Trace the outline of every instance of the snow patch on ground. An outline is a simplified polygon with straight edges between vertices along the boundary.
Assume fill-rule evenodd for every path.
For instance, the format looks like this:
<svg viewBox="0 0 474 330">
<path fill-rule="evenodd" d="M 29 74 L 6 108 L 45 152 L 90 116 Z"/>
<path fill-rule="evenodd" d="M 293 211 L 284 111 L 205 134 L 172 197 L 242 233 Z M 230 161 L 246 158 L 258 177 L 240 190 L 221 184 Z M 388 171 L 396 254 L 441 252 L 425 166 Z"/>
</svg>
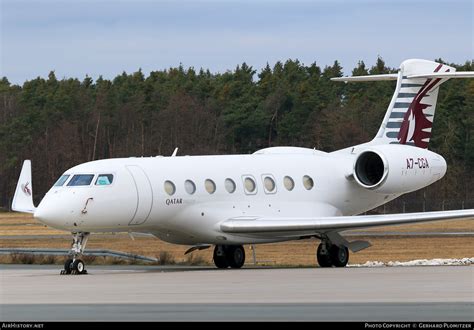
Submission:
<svg viewBox="0 0 474 330">
<path fill-rule="evenodd" d="M 474 264 L 474 258 L 463 258 L 461 259 L 421 259 L 404 262 L 396 261 L 383 262 L 379 261 L 369 261 L 363 264 L 350 264 L 346 267 L 395 267 L 418 266 L 450 266 L 455 265 L 457 266 L 470 265 Z"/>
</svg>

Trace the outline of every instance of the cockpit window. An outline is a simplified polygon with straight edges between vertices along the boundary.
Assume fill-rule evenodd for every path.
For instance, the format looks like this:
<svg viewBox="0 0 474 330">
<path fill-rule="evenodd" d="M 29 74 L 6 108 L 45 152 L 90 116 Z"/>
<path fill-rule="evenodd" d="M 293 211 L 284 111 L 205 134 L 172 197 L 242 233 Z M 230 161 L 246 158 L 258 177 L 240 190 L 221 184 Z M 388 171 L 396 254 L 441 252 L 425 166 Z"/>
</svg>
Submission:
<svg viewBox="0 0 474 330">
<path fill-rule="evenodd" d="M 112 184 L 113 180 L 113 175 L 111 174 L 99 174 L 97 179 L 95 183 L 95 185 L 108 185 Z"/>
<path fill-rule="evenodd" d="M 94 175 L 92 174 L 82 174 L 80 175 L 74 175 L 67 185 L 68 186 L 86 186 L 90 185 L 94 177 Z"/>
<path fill-rule="evenodd" d="M 57 187 L 64 186 L 62 185 L 66 182 L 70 175 L 62 175 L 57 181 L 57 182 L 53 185 Z"/>
</svg>

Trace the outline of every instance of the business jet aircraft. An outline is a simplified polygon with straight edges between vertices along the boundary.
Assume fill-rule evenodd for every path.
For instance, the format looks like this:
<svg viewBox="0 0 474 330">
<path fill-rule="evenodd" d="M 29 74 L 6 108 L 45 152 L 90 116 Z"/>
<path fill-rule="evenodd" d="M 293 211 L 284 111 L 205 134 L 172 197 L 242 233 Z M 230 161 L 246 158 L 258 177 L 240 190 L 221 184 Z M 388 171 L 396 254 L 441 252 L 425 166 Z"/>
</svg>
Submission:
<svg viewBox="0 0 474 330">
<path fill-rule="evenodd" d="M 69 169 L 57 180 L 36 209 L 32 200 L 31 164 L 28 159 L 24 162 L 11 208 L 16 211 L 33 213 L 37 220 L 51 227 L 72 232 L 73 244 L 62 274 L 86 274 L 84 262 L 80 259 L 91 232 L 146 232 L 168 242 L 193 246 L 187 252 L 215 245 L 213 261 L 218 268 L 239 268 L 244 265 L 245 255 L 243 244 L 255 244 L 286 241 L 314 237 L 321 240 L 316 253 L 320 267 L 343 267 L 348 263 L 349 251 L 356 252 L 371 246 L 365 241 L 348 242 L 339 232 L 351 229 L 470 217 L 474 216 L 474 209 L 437 212 L 381 215 L 359 215 L 405 194 L 425 187 L 442 178 L 446 172 L 446 162 L 442 156 L 428 150 L 439 87 L 450 78 L 474 78 L 474 72 L 455 72 L 454 68 L 430 61 L 413 59 L 402 62 L 398 73 L 378 75 L 335 78 L 331 80 L 348 82 L 388 80 L 397 80 L 396 89 L 376 137 L 370 142 L 329 153 L 306 148 L 288 147 L 265 148 L 250 155 L 191 156 L 152 157 L 108 159 L 88 162 Z"/>
</svg>

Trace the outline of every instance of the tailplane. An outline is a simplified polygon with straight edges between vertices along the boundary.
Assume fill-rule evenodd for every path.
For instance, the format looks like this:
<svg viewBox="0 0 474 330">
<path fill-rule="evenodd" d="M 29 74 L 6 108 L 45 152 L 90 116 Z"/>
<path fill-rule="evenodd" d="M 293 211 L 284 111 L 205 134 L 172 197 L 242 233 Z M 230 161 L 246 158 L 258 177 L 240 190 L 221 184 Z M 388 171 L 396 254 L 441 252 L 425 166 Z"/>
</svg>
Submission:
<svg viewBox="0 0 474 330">
<path fill-rule="evenodd" d="M 440 85 L 451 78 L 474 78 L 474 72 L 456 72 L 455 68 L 442 64 L 425 60 L 412 59 L 402 62 L 398 74 L 391 74 L 371 76 L 364 76 L 333 78 L 332 80 L 349 82 L 366 81 L 397 80 L 396 89 L 388 108 L 385 116 L 376 136 L 369 144 L 401 144 L 410 145 L 422 148 L 428 148 L 436 108 L 436 104 Z"/>
</svg>

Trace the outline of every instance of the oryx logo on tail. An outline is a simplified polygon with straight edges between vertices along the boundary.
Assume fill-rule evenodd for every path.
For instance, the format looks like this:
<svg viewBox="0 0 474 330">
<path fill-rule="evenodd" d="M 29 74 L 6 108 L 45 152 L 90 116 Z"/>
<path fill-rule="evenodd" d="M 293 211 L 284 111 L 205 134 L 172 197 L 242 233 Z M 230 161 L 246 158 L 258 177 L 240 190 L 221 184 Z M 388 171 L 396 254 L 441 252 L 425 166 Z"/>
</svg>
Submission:
<svg viewBox="0 0 474 330">
<path fill-rule="evenodd" d="M 21 184 L 21 188 L 24 193 L 28 196 L 31 196 L 32 194 L 31 189 L 27 186 L 31 183 L 29 182 L 25 183 L 27 184 Z"/>
</svg>

